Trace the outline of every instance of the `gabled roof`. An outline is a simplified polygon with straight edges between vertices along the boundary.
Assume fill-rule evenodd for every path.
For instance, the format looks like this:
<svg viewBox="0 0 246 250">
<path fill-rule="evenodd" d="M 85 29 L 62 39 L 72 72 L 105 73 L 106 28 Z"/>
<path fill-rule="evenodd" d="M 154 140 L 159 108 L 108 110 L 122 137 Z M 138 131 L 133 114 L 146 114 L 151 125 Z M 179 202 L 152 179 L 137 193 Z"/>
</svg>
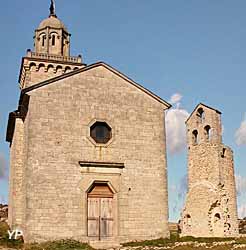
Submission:
<svg viewBox="0 0 246 250">
<path fill-rule="evenodd" d="M 187 123 L 189 120 L 193 115 L 195 111 L 196 111 L 198 107 L 203 106 L 201 107 L 205 107 L 209 109 L 213 110 L 219 114 L 223 114 L 218 110 L 202 103 L 199 103 L 195 108 L 191 114 L 188 118 L 185 123 Z"/>
<path fill-rule="evenodd" d="M 153 98 L 154 99 L 165 106 L 165 110 L 171 107 L 171 104 L 170 104 L 141 85 L 135 82 L 131 79 L 125 75 L 104 62 L 98 62 L 93 64 L 89 65 L 77 70 L 61 75 L 47 80 L 36 84 L 26 88 L 21 91 L 21 95 L 25 94 L 35 89 L 37 89 L 50 84 L 57 81 L 73 76 L 97 67 L 101 66 L 107 69 L 120 77 L 129 83 L 142 91 Z"/>
</svg>

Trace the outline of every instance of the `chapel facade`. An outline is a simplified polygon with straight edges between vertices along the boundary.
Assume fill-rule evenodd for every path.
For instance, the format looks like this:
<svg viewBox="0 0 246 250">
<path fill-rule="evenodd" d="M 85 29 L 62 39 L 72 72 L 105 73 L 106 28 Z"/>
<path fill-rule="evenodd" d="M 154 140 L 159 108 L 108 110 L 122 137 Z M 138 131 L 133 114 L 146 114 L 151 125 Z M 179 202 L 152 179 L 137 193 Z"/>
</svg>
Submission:
<svg viewBox="0 0 246 250">
<path fill-rule="evenodd" d="M 222 133 L 221 112 L 204 104 L 199 104 L 195 109 L 186 122 L 187 129 L 188 151 L 188 192 L 186 198 L 185 206 L 182 213 L 181 226 L 181 236 L 208 237 L 237 237 L 239 233 L 236 196 L 236 190 L 234 170 L 233 153 L 231 149 L 222 143 Z"/>
<path fill-rule="evenodd" d="M 123 242 L 169 237 L 168 224 L 167 165 L 166 156 L 165 112 L 171 105 L 104 62 L 99 62 L 89 65 L 84 64 L 81 56 L 70 56 L 70 35 L 66 27 L 57 16 L 52 2 L 50 10 L 50 16 L 41 23 L 35 32 L 34 41 L 34 51 L 28 50 L 26 55 L 22 60 L 19 82 L 21 93 L 17 110 L 10 112 L 6 138 L 10 145 L 9 215 L 8 219 L 11 229 L 22 229 L 25 242 L 35 242 L 71 238 L 84 242 L 88 242 L 93 246 L 101 248 L 117 245 Z"/>
</svg>

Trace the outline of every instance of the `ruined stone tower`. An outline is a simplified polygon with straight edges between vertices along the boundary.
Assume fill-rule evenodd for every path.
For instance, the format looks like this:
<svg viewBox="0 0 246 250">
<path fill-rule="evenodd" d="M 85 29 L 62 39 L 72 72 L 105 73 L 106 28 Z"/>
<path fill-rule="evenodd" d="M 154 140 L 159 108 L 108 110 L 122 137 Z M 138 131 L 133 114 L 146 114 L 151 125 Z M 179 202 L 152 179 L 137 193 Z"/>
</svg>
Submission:
<svg viewBox="0 0 246 250">
<path fill-rule="evenodd" d="M 233 153 L 231 149 L 222 143 L 222 135 L 221 112 L 203 104 L 199 104 L 193 112 L 186 122 L 187 128 L 188 150 L 188 191 L 185 206 L 183 210 L 181 224 L 182 232 L 182 236 L 207 237 L 233 237 L 238 235 L 238 224 L 235 182 L 234 172 Z"/>
</svg>

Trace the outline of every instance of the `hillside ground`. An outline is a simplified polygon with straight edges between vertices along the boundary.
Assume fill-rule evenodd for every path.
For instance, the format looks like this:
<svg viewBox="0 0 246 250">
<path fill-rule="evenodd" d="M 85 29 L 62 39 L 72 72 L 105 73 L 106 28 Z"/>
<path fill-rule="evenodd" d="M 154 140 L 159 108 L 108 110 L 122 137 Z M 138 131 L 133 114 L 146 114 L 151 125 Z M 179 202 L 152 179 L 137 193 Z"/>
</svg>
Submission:
<svg viewBox="0 0 246 250">
<path fill-rule="evenodd" d="M 246 250 L 246 236 L 244 237 L 233 239 L 235 238 L 200 238 L 186 237 L 180 238 L 178 233 L 175 231 L 171 231 L 171 235 L 170 239 L 160 239 L 147 241 L 137 242 L 132 242 L 124 244 L 119 248 L 122 250 L 162 250 L 166 249 L 183 250 L 203 250 L 207 249 L 214 250 L 230 250 L 237 249 Z M 10 249 L 29 250 L 94 250 L 87 244 L 68 239 L 52 242 L 47 242 L 39 244 L 24 244 L 22 239 L 14 240 L 9 240 L 7 231 L 9 226 L 4 222 L 0 222 L 0 250 Z"/>
</svg>

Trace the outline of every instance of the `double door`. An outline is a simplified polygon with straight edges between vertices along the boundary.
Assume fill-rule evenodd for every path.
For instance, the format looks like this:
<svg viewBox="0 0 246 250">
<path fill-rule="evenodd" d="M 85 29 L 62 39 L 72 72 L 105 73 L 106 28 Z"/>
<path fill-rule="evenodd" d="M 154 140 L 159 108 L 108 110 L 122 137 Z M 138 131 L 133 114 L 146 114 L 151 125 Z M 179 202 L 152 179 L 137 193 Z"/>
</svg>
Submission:
<svg viewBox="0 0 246 250">
<path fill-rule="evenodd" d="M 111 197 L 106 198 L 100 197 L 90 197 L 89 195 L 88 200 L 88 236 L 97 238 L 99 240 L 113 236 L 113 222 L 114 224 L 113 215 L 113 198 Z"/>
</svg>

